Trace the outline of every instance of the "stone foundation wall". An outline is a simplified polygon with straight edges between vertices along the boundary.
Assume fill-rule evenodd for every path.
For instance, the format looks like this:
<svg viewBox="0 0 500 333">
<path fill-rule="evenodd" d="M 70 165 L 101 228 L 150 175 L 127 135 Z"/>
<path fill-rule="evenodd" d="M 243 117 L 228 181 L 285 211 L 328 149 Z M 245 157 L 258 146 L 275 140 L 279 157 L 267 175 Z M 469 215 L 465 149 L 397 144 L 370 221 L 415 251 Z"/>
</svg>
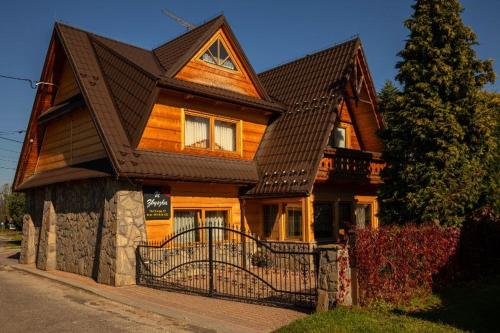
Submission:
<svg viewBox="0 0 500 333">
<path fill-rule="evenodd" d="M 31 238 L 23 242 L 21 253 L 26 253 L 21 262 L 28 263 L 33 260 L 39 269 L 56 269 L 94 278 L 97 282 L 113 285 L 125 285 L 135 283 L 135 249 L 138 243 L 146 239 L 141 188 L 128 182 L 118 181 L 111 178 L 99 178 L 56 184 L 33 190 L 27 192 L 29 214 L 25 219 L 26 234 Z M 30 258 L 29 253 L 33 252 L 28 246 L 34 247 L 36 258 Z"/>
<path fill-rule="evenodd" d="M 105 191 L 107 183 L 106 179 L 97 179 L 85 182 L 76 182 L 64 183 L 54 187 L 54 208 L 56 212 L 56 269 L 90 277 L 97 278 L 97 274 L 101 252 L 99 241 L 102 237 L 105 200 Z"/>
</svg>

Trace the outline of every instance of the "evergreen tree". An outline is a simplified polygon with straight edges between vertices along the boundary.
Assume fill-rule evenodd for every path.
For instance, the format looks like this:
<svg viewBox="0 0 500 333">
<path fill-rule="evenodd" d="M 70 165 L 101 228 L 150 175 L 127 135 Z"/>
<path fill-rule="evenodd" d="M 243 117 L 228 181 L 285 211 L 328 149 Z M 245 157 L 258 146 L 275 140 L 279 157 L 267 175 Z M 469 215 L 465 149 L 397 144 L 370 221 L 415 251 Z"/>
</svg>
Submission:
<svg viewBox="0 0 500 333">
<path fill-rule="evenodd" d="M 482 183 L 483 191 L 478 207 L 492 207 L 496 212 L 496 214 L 500 214 L 500 93 L 486 92 L 482 94 L 483 107 L 481 109 L 480 120 L 485 129 L 484 131 L 488 133 L 483 139 L 484 144 L 489 148 L 486 155 L 485 162 L 487 175 Z"/>
<path fill-rule="evenodd" d="M 386 146 L 385 158 L 389 165 L 383 173 L 385 183 L 380 192 L 382 220 L 387 223 L 403 223 L 412 221 L 418 223 L 432 222 L 444 225 L 460 225 L 466 214 L 477 202 L 481 193 L 481 184 L 485 176 L 484 160 L 488 149 L 482 140 L 485 134 L 479 113 L 481 104 L 480 93 L 483 86 L 495 78 L 491 61 L 478 60 L 472 46 L 476 44 L 476 36 L 462 21 L 460 16 L 463 9 L 458 0 L 417 0 L 413 7 L 414 13 L 404 24 L 411 31 L 405 47 L 399 54 L 402 59 L 396 66 L 399 72 L 396 78 L 402 86 L 401 94 L 396 96 L 393 108 L 385 111 L 387 130 L 382 133 Z"/>
<path fill-rule="evenodd" d="M 387 80 L 384 84 L 383 88 L 379 92 L 377 96 L 377 103 L 380 111 L 383 115 L 387 110 L 388 116 L 394 109 L 397 97 L 400 93 L 399 89 L 394 85 L 394 84 L 391 80 Z"/>
</svg>

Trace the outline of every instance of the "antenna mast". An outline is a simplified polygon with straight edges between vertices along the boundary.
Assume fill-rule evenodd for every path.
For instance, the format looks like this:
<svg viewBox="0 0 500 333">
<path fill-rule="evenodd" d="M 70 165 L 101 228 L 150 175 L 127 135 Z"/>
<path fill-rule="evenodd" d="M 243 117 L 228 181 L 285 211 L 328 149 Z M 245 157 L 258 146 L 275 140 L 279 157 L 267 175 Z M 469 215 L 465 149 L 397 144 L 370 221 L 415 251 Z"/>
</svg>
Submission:
<svg viewBox="0 0 500 333">
<path fill-rule="evenodd" d="M 183 26 L 188 30 L 191 30 L 195 28 L 196 26 L 190 23 L 179 17 L 172 12 L 166 9 L 163 9 L 162 12 L 165 15 L 169 17 L 178 23 Z"/>
</svg>

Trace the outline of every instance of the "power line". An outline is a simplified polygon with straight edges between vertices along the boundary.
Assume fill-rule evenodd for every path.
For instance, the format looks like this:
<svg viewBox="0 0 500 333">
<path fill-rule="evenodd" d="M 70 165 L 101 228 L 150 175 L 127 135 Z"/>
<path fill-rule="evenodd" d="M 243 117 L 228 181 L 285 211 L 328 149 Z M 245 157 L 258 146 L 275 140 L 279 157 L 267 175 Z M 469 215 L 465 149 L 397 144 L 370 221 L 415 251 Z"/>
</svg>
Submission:
<svg viewBox="0 0 500 333">
<path fill-rule="evenodd" d="M 13 130 L 11 131 L 0 131 L 0 134 L 3 135 L 17 134 L 21 134 L 27 131 L 23 130 Z"/>
<path fill-rule="evenodd" d="M 3 78 L 8 79 L 21 81 L 25 81 L 29 83 L 32 89 L 36 89 L 36 83 L 38 83 L 34 80 L 29 79 L 5 75 L 0 74 L 0 77 Z"/>
<path fill-rule="evenodd" d="M 22 144 L 24 142 L 17 140 L 13 139 L 0 136 L 0 139 L 13 142 L 20 143 Z"/>
<path fill-rule="evenodd" d="M 0 161 L 15 163 L 17 163 L 17 161 L 15 160 L 10 159 L 0 158 Z"/>
<path fill-rule="evenodd" d="M 15 168 L 7 167 L 1 166 L 0 165 L 0 169 L 15 170 L 17 169 Z"/>
</svg>

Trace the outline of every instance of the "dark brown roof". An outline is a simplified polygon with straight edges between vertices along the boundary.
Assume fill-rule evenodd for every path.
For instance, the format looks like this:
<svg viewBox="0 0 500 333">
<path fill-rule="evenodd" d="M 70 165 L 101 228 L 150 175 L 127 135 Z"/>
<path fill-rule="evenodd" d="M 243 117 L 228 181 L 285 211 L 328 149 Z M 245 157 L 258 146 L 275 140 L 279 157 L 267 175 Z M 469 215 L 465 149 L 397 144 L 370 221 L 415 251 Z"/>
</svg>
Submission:
<svg viewBox="0 0 500 333">
<path fill-rule="evenodd" d="M 92 178 L 107 177 L 111 176 L 111 173 L 104 171 L 91 169 L 86 167 L 64 167 L 59 169 L 51 170 L 45 172 L 36 174 L 24 181 L 21 185 L 16 188 L 16 190 L 25 190 L 31 188 L 57 183 L 65 182 L 71 180 L 87 179 Z"/>
<path fill-rule="evenodd" d="M 153 52 L 142 48 L 111 39 L 93 34 L 89 34 L 97 41 L 103 44 L 113 50 L 117 54 L 121 55 L 126 58 L 132 63 L 138 66 L 155 77 L 163 75 L 164 72 Z"/>
<path fill-rule="evenodd" d="M 272 97 L 290 106 L 320 97 L 330 95 L 333 89 L 338 88 L 338 85 L 343 83 L 349 73 L 346 69 L 349 69 L 354 60 L 355 52 L 360 44 L 359 38 L 355 38 L 346 42 L 276 67 L 261 73 L 258 75 L 268 94 Z"/>
<path fill-rule="evenodd" d="M 257 85 L 262 80 L 261 92 L 265 99 L 258 99 L 222 89 L 176 79 L 170 76 L 180 68 L 216 30 L 223 26 L 225 30 L 234 41 L 236 49 L 241 49 L 224 17 L 220 16 L 156 49 L 149 51 L 83 31 L 60 23 L 56 24 L 55 31 L 66 53 L 81 91 L 113 168 L 113 173 L 119 176 L 243 184 L 256 186 L 248 192 L 248 196 L 300 195 L 310 193 L 319 163 L 336 115 L 335 111 L 340 93 L 340 85 L 348 75 L 359 40 L 353 40 L 267 71 L 254 78 Z M 161 87 L 253 107 L 274 111 L 276 118 L 267 129 L 254 161 L 229 160 L 220 158 L 171 153 L 142 151 L 134 148 L 149 116 L 152 104 Z M 65 179 L 61 170 L 30 178 L 18 189 L 44 185 L 50 179 Z M 67 174 L 76 177 L 103 175 L 86 174 L 81 170 L 72 170 Z M 280 103 L 267 99 L 267 91 Z M 251 74 L 253 70 L 241 51 Z"/>
<path fill-rule="evenodd" d="M 202 46 L 204 41 L 211 37 L 221 25 L 223 21 L 223 16 L 218 16 L 213 19 L 203 24 L 198 26 L 194 29 L 154 49 L 153 52 L 166 73 L 170 73 L 165 76 L 172 76 L 171 70 L 176 68 L 178 69 L 181 63 L 190 59 L 198 49 Z"/>
<path fill-rule="evenodd" d="M 318 167 L 336 118 L 336 111 L 343 88 L 354 60 L 355 53 L 360 43 L 358 38 L 333 47 L 299 59 L 259 74 L 260 79 L 271 96 L 288 105 L 289 109 L 272 124 L 268 127 L 256 156 L 260 179 L 258 184 L 247 193 L 248 196 L 301 195 L 310 193 L 315 180 Z"/>
<path fill-rule="evenodd" d="M 213 19 L 178 37 L 153 50 L 158 60 L 165 70 L 164 77 L 173 78 L 177 73 L 213 35 L 218 30 L 223 28 L 233 43 L 235 49 L 241 57 L 240 59 L 255 85 L 260 95 L 264 100 L 271 101 L 268 94 L 261 84 L 259 79 L 248 60 L 242 48 L 223 15 L 219 15 Z"/>
<path fill-rule="evenodd" d="M 129 61 L 101 43 L 96 41 L 93 44 L 100 65 L 109 89 L 111 92 L 117 109 L 121 118 L 123 126 L 132 145 L 138 141 L 147 120 L 147 116 L 153 105 L 157 95 L 156 90 L 157 80 L 153 78 Z"/>
<path fill-rule="evenodd" d="M 215 182 L 245 184 L 255 184 L 258 180 L 258 175 L 255 161 L 250 161 L 234 160 L 222 158 L 202 156 L 188 155 L 180 153 L 157 152 L 145 151 L 136 151 L 138 164 L 136 167 L 127 167 L 123 175 L 130 177 L 157 178 L 164 179 L 192 181 Z"/>
</svg>

